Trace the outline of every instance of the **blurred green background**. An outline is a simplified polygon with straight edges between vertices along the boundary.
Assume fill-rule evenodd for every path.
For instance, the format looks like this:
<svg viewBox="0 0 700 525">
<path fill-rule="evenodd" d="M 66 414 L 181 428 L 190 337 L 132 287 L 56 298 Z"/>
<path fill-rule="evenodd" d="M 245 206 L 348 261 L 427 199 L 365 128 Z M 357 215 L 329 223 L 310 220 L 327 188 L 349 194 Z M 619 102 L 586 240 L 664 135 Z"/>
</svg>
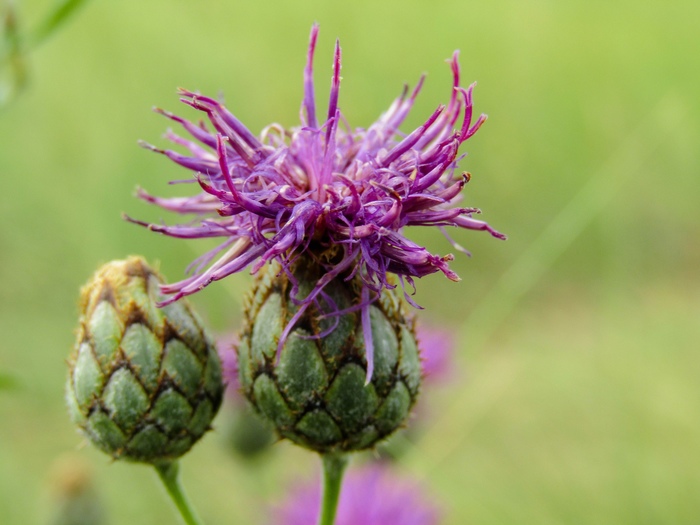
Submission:
<svg viewBox="0 0 700 525">
<path fill-rule="evenodd" d="M 162 214 L 131 197 L 138 184 L 159 195 L 175 194 L 166 182 L 189 174 L 163 159 L 136 146 L 137 138 L 161 145 L 168 122 L 149 110 L 155 105 L 192 117 L 174 93 L 177 86 L 224 96 L 230 109 L 255 132 L 274 120 L 288 127 L 297 124 L 308 30 L 314 20 L 321 26 L 316 65 L 318 97 L 326 98 L 334 38 L 340 37 L 344 54 L 340 107 L 353 126 L 368 126 L 390 103 L 406 81 L 413 85 L 423 71 L 430 75 L 405 130 L 425 119 L 450 93 L 450 73 L 443 61 L 460 48 L 464 85 L 476 79 L 475 110 L 489 113 L 489 122 L 464 146 L 470 155 L 461 164 L 474 175 L 466 191 L 466 205 L 481 207 L 487 221 L 510 236 L 505 243 L 468 231 L 453 235 L 475 254 L 453 262 L 463 281 L 457 285 L 435 275 L 420 281 L 417 298 L 429 319 L 450 325 L 459 334 L 459 376 L 447 387 L 429 394 L 430 422 L 401 460 L 401 469 L 423 480 L 447 510 L 445 525 L 560 524 L 700 524 L 700 130 L 700 4 L 696 1 L 448 1 L 256 2 L 93 1 L 25 61 L 31 81 L 23 94 L 0 112 L 0 335 L 0 398 L 0 523 L 47 524 L 51 513 L 53 468 L 68 453 L 89 464 L 112 524 L 175 523 L 175 518 L 153 472 L 144 467 L 113 463 L 89 446 L 83 448 L 63 408 L 64 363 L 73 342 L 78 288 L 101 262 L 137 253 L 159 263 L 172 281 L 207 244 L 167 239 L 121 221 L 120 213 L 157 221 Z M 244 462 L 227 453 L 221 433 L 212 433 L 183 460 L 183 481 L 207 523 L 264 523 L 263 503 L 280 498 L 288 483 L 316 472 L 317 459 L 283 442 L 264 461 Z M 212 286 L 192 299 L 215 331 L 235 329 L 249 276 L 241 274 Z M 51 4 L 49 0 L 16 1 L 20 25 L 35 26 Z M 451 249 L 437 232 L 416 232 L 416 238 L 442 254 Z"/>
</svg>

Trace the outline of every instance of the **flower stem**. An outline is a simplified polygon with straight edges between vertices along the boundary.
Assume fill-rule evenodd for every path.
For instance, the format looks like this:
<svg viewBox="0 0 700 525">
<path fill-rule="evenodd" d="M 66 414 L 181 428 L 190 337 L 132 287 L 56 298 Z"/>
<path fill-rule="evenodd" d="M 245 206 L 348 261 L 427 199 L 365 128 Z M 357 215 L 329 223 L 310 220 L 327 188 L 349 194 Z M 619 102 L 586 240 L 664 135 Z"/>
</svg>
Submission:
<svg viewBox="0 0 700 525">
<path fill-rule="evenodd" d="M 166 489 L 180 513 L 184 521 L 188 525 L 204 525 L 197 516 L 193 508 L 187 499 L 179 480 L 179 464 L 176 460 L 172 462 L 154 465 Z"/>
<path fill-rule="evenodd" d="M 323 467 L 323 493 L 321 505 L 321 512 L 318 525 L 332 525 L 334 524 L 339 498 L 343 474 L 348 462 L 347 456 L 343 454 L 336 454 L 328 453 L 322 455 Z"/>
</svg>

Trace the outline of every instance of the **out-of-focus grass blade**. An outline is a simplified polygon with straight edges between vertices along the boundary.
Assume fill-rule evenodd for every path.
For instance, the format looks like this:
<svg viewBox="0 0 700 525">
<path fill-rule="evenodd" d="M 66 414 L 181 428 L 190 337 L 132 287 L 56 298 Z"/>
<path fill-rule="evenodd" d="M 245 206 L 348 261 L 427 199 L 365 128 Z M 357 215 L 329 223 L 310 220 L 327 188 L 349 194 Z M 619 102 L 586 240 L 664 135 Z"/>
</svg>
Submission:
<svg viewBox="0 0 700 525">
<path fill-rule="evenodd" d="M 632 177 L 640 172 L 649 158 L 679 131 L 685 114 L 682 105 L 673 93 L 668 93 L 651 109 L 637 128 L 630 133 L 607 163 L 589 179 L 534 241 L 501 277 L 493 289 L 474 309 L 463 329 L 463 333 L 471 348 L 481 348 L 515 309 L 522 298 L 535 287 L 546 272 Z M 422 474 L 446 460 L 466 438 L 474 422 L 464 421 L 464 407 L 471 403 L 472 390 L 462 390 L 442 413 L 418 446 L 404 458 L 406 463 Z M 507 386 L 500 383 L 501 388 L 490 392 L 495 403 Z M 479 403 L 489 405 L 487 400 L 481 399 Z M 484 411 L 476 411 L 480 416 Z M 518 375 L 513 373 L 511 379 Z"/>
<path fill-rule="evenodd" d="M 22 50 L 22 41 L 14 2 L 8 0 L 4 5 L 0 13 L 1 21 L 2 37 L 0 43 L 0 108 L 7 104 L 26 86 L 28 78 Z"/>
<path fill-rule="evenodd" d="M 49 37 L 77 12 L 89 0 L 58 0 L 53 6 L 48 14 L 31 35 L 29 39 L 29 45 L 34 48 L 42 43 Z"/>
<path fill-rule="evenodd" d="M 0 109 L 11 101 L 28 85 L 28 79 L 25 55 L 43 43 L 68 21 L 89 0 L 58 0 L 50 9 L 48 13 L 33 32 L 26 34 L 21 33 L 17 19 L 17 12 L 14 0 L 4 0 L 1 13 L 2 37 L 0 41 Z"/>
</svg>

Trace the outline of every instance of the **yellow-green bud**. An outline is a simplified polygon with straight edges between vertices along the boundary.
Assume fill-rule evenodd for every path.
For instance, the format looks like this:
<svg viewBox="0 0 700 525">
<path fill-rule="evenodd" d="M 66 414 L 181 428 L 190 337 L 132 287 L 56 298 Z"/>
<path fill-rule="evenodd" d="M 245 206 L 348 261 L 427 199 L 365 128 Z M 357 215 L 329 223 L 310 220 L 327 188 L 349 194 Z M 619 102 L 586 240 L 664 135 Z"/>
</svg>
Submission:
<svg viewBox="0 0 700 525">
<path fill-rule="evenodd" d="M 123 261 L 113 261 L 100 268 L 82 290 L 80 303 L 81 317 L 75 349 L 69 361 L 70 372 L 67 387 L 67 400 L 71 417 L 85 436 L 98 447 L 113 457 L 152 463 L 169 462 L 185 453 L 207 430 L 221 403 L 223 391 L 220 361 L 213 343 L 189 305 L 183 300 L 161 308 L 157 308 L 158 286 L 163 279 L 139 257 L 131 257 Z"/>
</svg>

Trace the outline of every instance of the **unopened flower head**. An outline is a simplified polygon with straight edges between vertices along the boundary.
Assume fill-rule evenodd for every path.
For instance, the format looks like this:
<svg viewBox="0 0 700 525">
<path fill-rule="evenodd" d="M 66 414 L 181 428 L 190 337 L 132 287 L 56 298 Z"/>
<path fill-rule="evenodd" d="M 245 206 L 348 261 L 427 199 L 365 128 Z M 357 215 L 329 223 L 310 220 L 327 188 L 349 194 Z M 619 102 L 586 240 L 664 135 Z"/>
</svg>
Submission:
<svg viewBox="0 0 700 525">
<path fill-rule="evenodd" d="M 340 496 L 335 525 L 437 525 L 441 522 L 439 510 L 426 494 L 424 488 L 412 480 L 397 475 L 384 465 L 365 466 L 348 472 Z M 274 525 L 308 525 L 316 522 L 321 495 L 319 483 L 297 486 L 287 500 L 273 510 Z"/>
<path fill-rule="evenodd" d="M 81 290 L 80 309 L 81 315 L 75 348 L 70 360 L 66 396 L 71 417 L 83 434 L 98 447 L 115 458 L 158 464 L 171 462 L 186 453 L 207 431 L 220 406 L 223 394 L 221 366 L 215 347 L 196 314 L 185 301 L 159 309 L 156 303 L 163 278 L 140 257 L 130 257 L 125 260 L 112 261 L 102 266 Z"/>
<path fill-rule="evenodd" d="M 202 192 L 192 197 L 160 198 L 139 190 L 140 197 L 165 209 L 197 217 L 194 222 L 170 226 L 131 220 L 166 235 L 185 239 L 220 237 L 224 242 L 192 263 L 193 276 L 163 287 L 167 304 L 195 292 L 215 281 L 249 267 L 253 274 L 274 259 L 294 284 L 293 298 L 298 291 L 291 265 L 301 257 L 308 257 L 324 267 L 324 273 L 309 293 L 297 300 L 300 307 L 279 341 L 278 352 L 306 308 L 320 299 L 326 286 L 338 276 L 348 280 L 359 276 L 363 285 L 359 306 L 365 326 L 369 324 L 369 307 L 385 289 L 408 284 L 412 289 L 414 278 L 440 272 L 455 282 L 459 277 L 448 267 L 453 255 L 436 255 L 407 238 L 402 231 L 409 226 L 430 226 L 439 228 L 457 250 L 462 250 L 443 230 L 447 226 L 486 231 L 499 238 L 505 237 L 473 216 L 479 209 L 459 206 L 460 192 L 471 176 L 457 171 L 460 145 L 474 135 L 485 120 L 485 114 L 473 119 L 472 87 L 461 87 L 457 52 L 449 62 L 454 80 L 448 104 L 439 106 L 422 125 L 406 135 L 399 130 L 423 84 L 423 77 L 410 93 L 407 87 L 383 115 L 367 128 L 350 129 L 339 108 L 341 49 L 336 42 L 329 104 L 322 114 L 316 107 L 312 65 L 319 27 L 313 25 L 308 50 L 300 126 L 287 129 L 273 123 L 256 136 L 218 101 L 184 89 L 180 91 L 183 102 L 206 115 L 210 125 L 197 124 L 163 110 L 156 110 L 177 123 L 191 136 L 187 139 L 168 131 L 167 138 L 189 151 L 187 155 L 146 145 L 191 171 Z M 369 331 L 365 328 L 364 337 L 367 348 L 368 376 L 372 373 L 373 348 Z M 396 285 L 390 274 L 399 276 Z"/>
</svg>

